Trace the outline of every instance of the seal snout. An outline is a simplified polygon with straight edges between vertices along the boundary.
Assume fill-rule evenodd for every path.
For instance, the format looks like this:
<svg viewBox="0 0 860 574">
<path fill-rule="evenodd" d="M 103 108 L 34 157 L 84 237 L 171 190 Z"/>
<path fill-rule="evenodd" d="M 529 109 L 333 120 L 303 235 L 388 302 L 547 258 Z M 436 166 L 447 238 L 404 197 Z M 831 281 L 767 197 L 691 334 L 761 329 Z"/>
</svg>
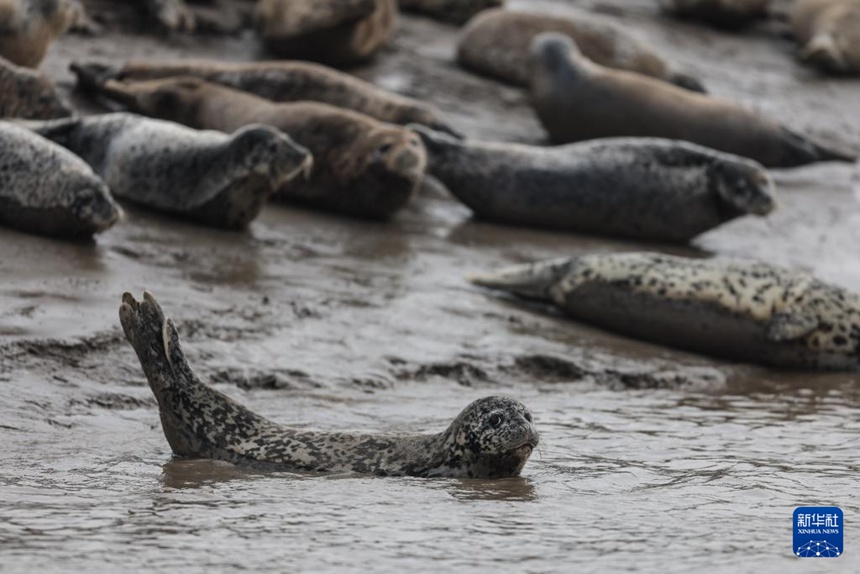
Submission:
<svg viewBox="0 0 860 574">
<path fill-rule="evenodd" d="M 719 195 L 727 204 L 743 213 L 764 216 L 772 212 L 776 206 L 775 185 L 773 179 L 765 168 L 756 162 L 749 160 L 730 162 L 723 160 L 713 176 L 717 178 L 716 188 Z"/>
</svg>

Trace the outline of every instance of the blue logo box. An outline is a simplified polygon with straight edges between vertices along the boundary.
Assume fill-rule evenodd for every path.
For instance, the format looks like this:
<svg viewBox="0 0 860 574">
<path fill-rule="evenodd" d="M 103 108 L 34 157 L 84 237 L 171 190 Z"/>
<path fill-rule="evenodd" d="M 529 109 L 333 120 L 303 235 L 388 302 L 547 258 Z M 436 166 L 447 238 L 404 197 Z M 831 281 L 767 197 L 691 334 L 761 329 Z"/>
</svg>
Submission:
<svg viewBox="0 0 860 574">
<path fill-rule="evenodd" d="M 841 556 L 844 551 L 844 518 L 843 511 L 837 507 L 797 507 L 793 514 L 793 552 L 797 557 L 806 558 L 835 558 Z"/>
</svg>

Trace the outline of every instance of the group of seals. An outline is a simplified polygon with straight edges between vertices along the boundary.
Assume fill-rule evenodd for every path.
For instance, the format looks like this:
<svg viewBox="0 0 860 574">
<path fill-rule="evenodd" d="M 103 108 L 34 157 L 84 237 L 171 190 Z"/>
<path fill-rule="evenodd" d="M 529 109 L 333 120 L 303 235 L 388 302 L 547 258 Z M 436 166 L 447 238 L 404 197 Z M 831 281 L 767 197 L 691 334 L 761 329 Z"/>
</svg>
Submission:
<svg viewBox="0 0 860 574">
<path fill-rule="evenodd" d="M 802 45 L 800 52 L 801 59 L 827 72 L 845 74 L 860 74 L 860 0 L 796 0 L 791 19 L 795 36 Z"/>
<path fill-rule="evenodd" d="M 841 288 L 817 280 L 811 276 L 754 261 L 704 260 L 645 253 L 588 255 L 513 267 L 494 273 L 472 277 L 471 281 L 477 285 L 509 292 L 525 298 L 553 303 L 575 318 L 633 337 L 731 359 L 750 361 L 776 367 L 833 370 L 856 370 L 860 365 L 860 297 Z"/>
<path fill-rule="evenodd" d="M 547 33 L 539 36 L 533 43 L 531 95 L 536 113 L 554 141 L 560 143 L 615 136 L 657 137 L 689 141 L 714 149 L 754 159 L 768 167 L 792 167 L 820 161 L 839 161 L 854 162 L 856 158 L 847 153 L 829 149 L 790 130 L 778 123 L 734 103 L 681 89 L 639 74 L 602 67 L 585 58 L 569 38 L 561 34 Z"/>
<path fill-rule="evenodd" d="M 25 67 L 20 67 L 0 58 L 0 118 L 12 118 L 47 119 L 70 116 L 72 111 L 63 98 L 59 95 L 51 81 L 39 72 Z"/>
<path fill-rule="evenodd" d="M 715 26 L 725 28 L 739 28 L 766 17 L 771 0 L 661 0 L 660 5 L 664 11 L 680 18 L 688 18 L 702 21 Z"/>
<path fill-rule="evenodd" d="M 428 16 L 441 21 L 459 25 L 465 23 L 476 14 L 487 9 L 495 8 L 503 5 L 505 0 L 399 0 L 400 9 L 405 12 L 411 12 Z"/>
<path fill-rule="evenodd" d="M 236 464 L 292 471 L 365 473 L 386 476 L 500 478 L 518 476 L 540 439 L 530 413 L 521 403 L 506 397 L 490 397 L 477 400 L 465 408 L 444 432 L 432 435 L 407 436 L 317 432 L 291 429 L 264 418 L 203 383 L 190 367 L 181 348 L 177 329 L 150 293 L 145 293 L 141 302 L 126 292 L 119 310 L 120 321 L 126 337 L 136 353 L 151 389 L 157 399 L 163 431 L 172 450 L 177 456 L 223 460 Z"/>
<path fill-rule="evenodd" d="M 41 63 L 51 43 L 59 36 L 83 18 L 83 9 L 77 0 L 0 0 L 0 56 L 20 66 L 35 68 Z"/>
<path fill-rule="evenodd" d="M 765 215 L 775 207 L 773 184 L 765 169 L 752 161 L 682 142 L 652 139 L 609 139 L 549 148 L 513 144 L 466 142 L 416 126 L 428 153 L 428 172 L 437 178 L 479 218 L 503 223 L 660 241 L 685 241 L 725 222 L 745 214 Z"/>
</svg>

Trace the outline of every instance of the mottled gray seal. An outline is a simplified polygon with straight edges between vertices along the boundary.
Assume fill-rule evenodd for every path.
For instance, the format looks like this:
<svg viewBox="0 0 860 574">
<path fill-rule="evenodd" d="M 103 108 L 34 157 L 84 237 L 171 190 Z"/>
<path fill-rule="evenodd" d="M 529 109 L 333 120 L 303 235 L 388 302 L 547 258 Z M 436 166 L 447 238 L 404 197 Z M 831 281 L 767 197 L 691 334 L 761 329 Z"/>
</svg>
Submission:
<svg viewBox="0 0 860 574">
<path fill-rule="evenodd" d="M 555 141 L 561 143 L 616 136 L 658 137 L 688 141 L 718 150 L 751 158 L 768 167 L 792 167 L 819 161 L 856 161 L 850 154 L 832 150 L 792 131 L 774 121 L 734 103 L 687 91 L 641 75 L 601 67 L 584 57 L 569 38 L 563 35 L 549 33 L 538 36 L 533 45 L 534 70 L 531 87 L 533 104 L 541 122 Z"/>
<path fill-rule="evenodd" d="M 765 215 L 775 207 L 773 184 L 765 169 L 754 161 L 679 141 L 629 138 L 606 139 L 550 148 L 504 143 L 466 142 L 417 126 L 414 130 L 421 135 L 428 154 L 428 172 L 438 179 L 479 218 L 504 223 L 661 241 L 684 241 L 732 219 L 747 214 Z"/>
<path fill-rule="evenodd" d="M 360 217 L 383 219 L 391 217 L 411 200 L 423 178 L 427 155 L 417 135 L 403 127 L 382 123 L 362 114 L 316 102 L 275 103 L 248 93 L 195 78 L 178 77 L 131 83 L 107 81 L 101 89 L 102 93 L 126 105 L 133 111 L 154 117 L 175 121 L 199 129 L 214 129 L 230 133 L 248 124 L 259 123 L 270 125 L 282 130 L 311 152 L 314 158 L 314 171 L 308 180 L 295 179 L 282 189 L 275 198 Z"/>
<path fill-rule="evenodd" d="M 631 71 L 660 79 L 694 91 L 705 91 L 697 79 L 673 70 L 653 46 L 613 22 L 579 10 L 569 10 L 567 16 L 495 9 L 480 13 L 465 28 L 458 42 L 457 58 L 460 65 L 470 70 L 518 85 L 528 86 L 531 74 L 530 45 L 540 33 L 553 32 L 563 34 L 573 39 L 587 57 L 604 66 Z"/>
<path fill-rule="evenodd" d="M 285 134 L 269 126 L 253 125 L 242 128 L 231 135 L 216 131 L 200 131 L 172 122 L 151 119 L 127 113 L 114 113 L 95 116 L 40 122 L 26 122 L 28 128 L 79 155 L 102 177 L 116 197 L 211 226 L 238 229 L 246 227 L 260 212 L 266 200 L 300 173 L 309 173 L 312 162 L 310 152 L 295 143 Z"/>
<path fill-rule="evenodd" d="M 792 25 L 795 36 L 802 46 L 799 55 L 802 60 L 826 72 L 840 74 L 860 74 L 860 0 L 796 0 L 791 17 Z"/>
<path fill-rule="evenodd" d="M 767 16 L 771 0 L 660 0 L 661 8 L 668 13 L 679 18 L 687 18 L 704 22 L 717 27 L 732 29 L 740 28 Z"/>
<path fill-rule="evenodd" d="M 14 117 L 34 119 L 47 119 L 70 116 L 72 112 L 69 106 L 56 90 L 52 82 L 42 74 L 29 68 L 17 66 L 0 57 L 0 118 L 9 118 Z"/>
<path fill-rule="evenodd" d="M 728 358 L 786 368 L 836 370 L 856 370 L 860 365 L 860 297 L 841 288 L 817 280 L 809 275 L 758 262 L 722 259 L 701 260 L 646 253 L 589 255 L 513 267 L 494 273 L 472 277 L 471 281 L 478 285 L 510 292 L 523 297 L 554 303 L 573 317 L 636 338 Z"/>
<path fill-rule="evenodd" d="M 404 12 L 411 12 L 428 16 L 441 21 L 456 24 L 463 24 L 475 15 L 484 10 L 499 7 L 504 5 L 505 0 L 399 0 L 399 8 Z"/>
<path fill-rule="evenodd" d="M 282 58 L 309 60 L 340 66 L 352 65 L 367 60 L 386 44 L 392 33 L 397 14 L 397 0 L 259 0 L 255 16 L 258 30 L 268 51 Z"/>
<path fill-rule="evenodd" d="M 477 400 L 465 408 L 444 432 L 432 435 L 403 436 L 316 432 L 290 429 L 260 416 L 203 383 L 191 369 L 181 348 L 178 333 L 172 321 L 166 318 L 153 296 L 147 292 L 139 303 L 127 292 L 119 309 L 120 320 L 127 339 L 135 350 L 149 384 L 158 402 L 163 431 L 174 453 L 180 457 L 218 459 L 238 464 L 293 471 L 332 472 L 352 472 L 391 476 L 499 478 L 518 476 L 540 439 L 529 412 L 521 403 L 506 397 L 490 397 Z"/>
<path fill-rule="evenodd" d="M 22 231 L 60 237 L 86 237 L 108 229 L 120 218 L 121 210 L 113 200 L 107 186 L 84 161 L 67 150 L 19 126 L 0 121 L 0 223 Z"/>
<path fill-rule="evenodd" d="M 429 104 L 395 94 L 348 74 L 315 63 L 296 61 L 270 61 L 245 63 L 182 59 L 173 61 L 130 61 L 121 66 L 106 65 L 98 63 L 73 63 L 71 67 L 78 77 L 79 85 L 85 89 L 93 89 L 108 80 L 132 81 L 149 80 L 180 76 L 193 76 L 248 92 L 276 102 L 315 101 L 353 110 L 383 121 L 402 125 L 416 123 L 457 135 L 455 131 L 441 120 L 439 111 Z"/>
<path fill-rule="evenodd" d="M 15 64 L 34 68 L 39 66 L 52 42 L 82 18 L 83 12 L 81 5 L 75 0 L 0 0 L 0 55 Z"/>
</svg>

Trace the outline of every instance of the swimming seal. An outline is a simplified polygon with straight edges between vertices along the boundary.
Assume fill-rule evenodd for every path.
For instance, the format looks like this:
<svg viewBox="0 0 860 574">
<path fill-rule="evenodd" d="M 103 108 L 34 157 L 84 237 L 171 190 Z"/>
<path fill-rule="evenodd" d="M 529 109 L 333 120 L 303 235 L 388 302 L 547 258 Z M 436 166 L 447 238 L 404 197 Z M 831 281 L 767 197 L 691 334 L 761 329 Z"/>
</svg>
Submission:
<svg viewBox="0 0 860 574">
<path fill-rule="evenodd" d="M 319 64 L 297 61 L 270 61 L 245 63 L 182 59 L 173 61 L 130 61 L 121 66 L 115 66 L 97 63 L 72 63 L 71 68 L 78 77 L 78 85 L 85 89 L 95 89 L 108 80 L 131 81 L 149 80 L 180 76 L 192 76 L 245 91 L 276 102 L 315 101 L 353 110 L 383 121 L 402 125 L 417 123 L 456 135 L 458 134 L 440 118 L 440 112 L 431 105 L 387 91 L 353 76 Z"/>
<path fill-rule="evenodd" d="M 56 90 L 52 82 L 40 72 L 24 67 L 17 66 L 5 60 L 0 57 L 0 118 L 8 118 L 49 119 L 69 116 L 72 112 L 71 108 Z"/>
<path fill-rule="evenodd" d="M 422 138 L 428 154 L 428 172 L 439 180 L 480 219 L 518 225 L 650 240 L 682 242 L 734 218 L 747 214 L 765 215 L 775 207 L 773 183 L 764 168 L 753 161 L 678 141 L 641 138 L 615 138 L 549 148 L 516 144 L 461 141 L 416 125 L 415 130 Z"/>
<path fill-rule="evenodd" d="M 106 185 L 85 162 L 67 150 L 19 126 L 0 121 L 0 223 L 20 231 L 58 237 L 83 238 L 108 229 L 120 219 L 121 211 L 112 198 Z"/>
<path fill-rule="evenodd" d="M 587 255 L 512 267 L 495 273 L 472 277 L 471 281 L 477 285 L 509 292 L 527 298 L 553 303 L 574 318 L 632 337 L 722 357 L 793 369 L 856 370 L 860 365 L 860 297 L 839 287 L 819 281 L 809 275 L 758 262 L 724 259 L 692 259 L 648 253 Z"/>
<path fill-rule="evenodd" d="M 505 0 L 399 0 L 399 8 L 404 12 L 411 12 L 428 16 L 434 19 L 459 25 L 466 22 L 476 14 L 484 10 L 502 6 Z"/>
<path fill-rule="evenodd" d="M 386 44 L 392 33 L 397 14 L 397 0 L 258 0 L 255 16 L 258 30 L 268 51 L 281 58 L 309 60 L 340 66 L 353 65 L 367 60 Z"/>
<path fill-rule="evenodd" d="M 291 429 L 263 418 L 203 383 L 191 369 L 181 348 L 177 330 L 170 319 L 166 319 L 157 301 L 148 291 L 139 302 L 129 293 L 124 294 L 119 314 L 124 333 L 137 355 L 150 387 L 158 402 L 163 431 L 174 453 L 180 457 L 218 459 L 241 465 L 258 466 L 280 470 L 320 472 L 351 472 L 390 476 L 500 478 L 518 476 L 540 439 L 529 412 L 521 403 L 506 397 L 490 397 L 477 400 L 465 408 L 444 432 L 432 435 L 407 436 L 317 432 Z"/>
<path fill-rule="evenodd" d="M 71 151 L 86 161 L 107 183 L 115 197 L 211 226 L 233 229 L 245 228 L 259 213 L 268 197 L 301 173 L 309 173 L 312 163 L 311 154 L 280 131 L 268 126 L 256 125 L 247 126 L 230 135 L 215 131 L 198 131 L 176 123 L 151 119 L 127 113 L 113 113 L 101 115 L 43 122 L 27 122 L 27 127 Z"/>
<path fill-rule="evenodd" d="M 830 149 L 790 130 L 778 123 L 734 103 L 687 91 L 644 76 L 602 67 L 585 58 L 568 37 L 557 34 L 543 34 L 535 40 L 533 46 L 534 70 L 531 87 L 532 100 L 536 113 L 553 140 L 560 143 L 615 136 L 657 137 L 684 140 L 725 152 L 752 158 L 767 167 L 793 167 L 820 161 L 855 161 L 856 157 L 848 153 Z"/>
<path fill-rule="evenodd" d="M 42 62 L 51 43 L 83 17 L 83 9 L 76 0 L 0 0 L 0 56 L 17 65 L 35 68 Z"/>
<path fill-rule="evenodd" d="M 162 119 L 174 121 L 199 129 L 213 129 L 229 133 L 254 122 L 270 125 L 285 132 L 300 145 L 308 149 L 314 157 L 314 168 L 308 180 L 295 179 L 281 189 L 274 198 L 359 217 L 382 219 L 390 218 L 412 200 L 423 178 L 426 161 L 426 153 L 417 135 L 402 127 L 382 123 L 362 114 L 316 102 L 275 103 L 244 92 L 195 78 L 178 77 L 131 83 L 108 81 L 102 86 L 101 93 L 129 107 L 131 111 Z"/>
<path fill-rule="evenodd" d="M 860 74 L 860 0 L 796 0 L 791 17 L 792 26 L 795 36 L 802 46 L 799 55 L 801 60 L 825 72 L 835 74 Z"/>
<path fill-rule="evenodd" d="M 666 12 L 678 18 L 687 18 L 700 21 L 716 27 L 731 29 L 741 28 L 766 17 L 771 0 L 660 0 L 660 6 Z"/>
<path fill-rule="evenodd" d="M 530 47 L 534 39 L 543 32 L 555 32 L 571 37 L 588 58 L 604 66 L 631 71 L 660 79 L 694 91 L 703 92 L 704 88 L 699 80 L 673 70 L 653 46 L 610 21 L 579 10 L 569 10 L 567 16 L 494 9 L 480 13 L 469 22 L 462 33 L 457 46 L 457 61 L 464 68 L 517 85 L 529 86 L 531 73 Z"/>
</svg>

